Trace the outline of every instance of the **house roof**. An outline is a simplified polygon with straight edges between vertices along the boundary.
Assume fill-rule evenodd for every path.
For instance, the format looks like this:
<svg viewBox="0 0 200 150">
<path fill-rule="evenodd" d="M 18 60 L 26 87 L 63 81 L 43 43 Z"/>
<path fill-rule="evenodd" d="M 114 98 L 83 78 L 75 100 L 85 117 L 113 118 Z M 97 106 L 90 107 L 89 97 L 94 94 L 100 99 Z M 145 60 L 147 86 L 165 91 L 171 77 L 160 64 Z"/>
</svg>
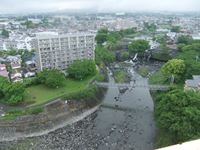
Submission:
<svg viewBox="0 0 200 150">
<path fill-rule="evenodd" d="M 200 87 L 200 76 L 199 75 L 195 75 L 194 77 L 193 75 L 193 79 L 187 80 L 185 82 L 186 86 L 194 88 L 196 88 Z"/>
<path fill-rule="evenodd" d="M 17 63 L 11 63 L 11 66 L 12 68 L 17 67 L 21 67 L 21 64 Z"/>
<path fill-rule="evenodd" d="M 0 64 L 0 67 L 6 67 L 6 65 L 4 64 Z"/>
<path fill-rule="evenodd" d="M 7 78 L 8 77 L 8 73 L 7 70 L 2 70 L 4 71 L 0 71 L 0 76 L 6 77 Z"/>
</svg>

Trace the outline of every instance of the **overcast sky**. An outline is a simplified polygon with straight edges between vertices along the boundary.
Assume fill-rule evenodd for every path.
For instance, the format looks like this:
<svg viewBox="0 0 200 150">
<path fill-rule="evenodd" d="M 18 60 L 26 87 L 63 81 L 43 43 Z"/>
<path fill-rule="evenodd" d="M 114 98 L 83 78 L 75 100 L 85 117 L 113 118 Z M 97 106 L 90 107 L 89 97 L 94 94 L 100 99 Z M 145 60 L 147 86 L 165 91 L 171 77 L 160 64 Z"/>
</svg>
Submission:
<svg viewBox="0 0 200 150">
<path fill-rule="evenodd" d="M 141 11 L 200 11 L 200 0 L 0 0 L 0 13 L 9 13 L 40 12 L 50 11 L 63 10 L 80 10 L 84 9 L 95 10 L 99 12 L 108 11 L 124 11 L 128 12 Z"/>
</svg>

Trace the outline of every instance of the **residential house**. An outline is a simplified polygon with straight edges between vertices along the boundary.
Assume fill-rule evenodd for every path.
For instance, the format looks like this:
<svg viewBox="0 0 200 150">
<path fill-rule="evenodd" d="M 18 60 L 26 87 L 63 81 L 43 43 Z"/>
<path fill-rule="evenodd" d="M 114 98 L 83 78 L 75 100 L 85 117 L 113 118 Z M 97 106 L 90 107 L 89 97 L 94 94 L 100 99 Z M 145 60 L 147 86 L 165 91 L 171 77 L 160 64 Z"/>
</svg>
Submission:
<svg viewBox="0 0 200 150">
<path fill-rule="evenodd" d="M 10 63 L 20 63 L 21 65 L 21 60 L 22 62 L 21 57 L 20 55 L 15 55 L 17 56 L 8 56 L 6 57 L 6 61 Z"/>
<path fill-rule="evenodd" d="M 7 73 L 6 65 L 4 64 L 0 64 L 0 76 L 4 77 L 8 79 L 9 79 L 8 73 L 9 75 L 8 71 Z"/>
<path fill-rule="evenodd" d="M 200 90 L 200 75 L 195 75 L 194 74 L 193 79 L 190 79 L 185 81 L 185 85 L 184 89 L 187 90 L 192 90 L 196 91 Z"/>
<path fill-rule="evenodd" d="M 21 67 L 21 63 L 11 63 L 11 67 L 12 71 L 10 78 L 11 78 L 11 81 L 15 82 L 22 81 L 22 74 Z"/>
<path fill-rule="evenodd" d="M 7 62 L 9 62 L 11 66 L 11 71 L 12 69 L 10 77 L 11 81 L 15 82 L 22 81 L 22 76 L 21 65 L 21 61 L 22 63 L 21 56 L 19 55 L 15 55 L 17 56 L 9 56 L 6 58 Z"/>
<path fill-rule="evenodd" d="M 36 67 L 36 62 L 34 61 L 26 61 L 25 63 L 27 67 L 27 69 L 31 72 L 36 72 L 37 68 Z"/>
</svg>

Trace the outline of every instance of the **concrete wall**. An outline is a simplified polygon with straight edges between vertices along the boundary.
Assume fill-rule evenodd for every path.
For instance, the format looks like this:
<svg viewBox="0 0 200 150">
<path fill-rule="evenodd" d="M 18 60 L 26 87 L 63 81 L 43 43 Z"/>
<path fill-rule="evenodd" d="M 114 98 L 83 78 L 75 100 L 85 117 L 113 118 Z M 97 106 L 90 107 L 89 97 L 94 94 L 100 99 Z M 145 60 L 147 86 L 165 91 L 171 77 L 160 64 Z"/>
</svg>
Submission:
<svg viewBox="0 0 200 150">
<path fill-rule="evenodd" d="M 54 104 L 57 107 L 52 107 L 52 105 L 46 105 L 45 107 L 45 111 L 42 113 L 35 115 L 24 116 L 18 117 L 14 120 L 0 120 L 0 141 L 8 141 L 13 140 L 24 137 L 28 137 L 40 135 L 42 133 L 47 133 L 55 127 L 67 122 L 68 121 L 72 118 L 81 114 L 90 109 L 85 108 L 85 105 L 80 103 L 77 106 L 75 110 L 73 107 L 73 111 L 69 106 L 69 105 L 64 103 L 60 100 L 56 100 Z M 52 101 L 51 104 L 53 104 Z"/>
</svg>

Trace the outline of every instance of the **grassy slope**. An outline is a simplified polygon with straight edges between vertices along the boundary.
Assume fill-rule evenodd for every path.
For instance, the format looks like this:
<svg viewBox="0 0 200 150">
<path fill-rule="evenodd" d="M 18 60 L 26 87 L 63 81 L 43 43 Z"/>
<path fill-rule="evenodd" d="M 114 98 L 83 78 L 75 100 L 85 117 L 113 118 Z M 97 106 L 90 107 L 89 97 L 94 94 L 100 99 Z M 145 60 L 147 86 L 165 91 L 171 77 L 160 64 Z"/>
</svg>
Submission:
<svg viewBox="0 0 200 150">
<path fill-rule="evenodd" d="M 32 86 L 26 89 L 25 101 L 28 102 L 36 102 L 31 106 L 39 105 L 49 101 L 53 99 L 64 95 L 69 94 L 73 92 L 77 92 L 81 90 L 82 90 L 87 87 L 89 83 L 93 78 L 94 77 L 90 77 L 82 81 L 76 81 L 71 79 L 67 79 L 67 80 L 63 82 L 65 82 L 65 86 L 57 89 L 52 89 L 47 87 L 43 85 L 40 85 Z"/>
</svg>

